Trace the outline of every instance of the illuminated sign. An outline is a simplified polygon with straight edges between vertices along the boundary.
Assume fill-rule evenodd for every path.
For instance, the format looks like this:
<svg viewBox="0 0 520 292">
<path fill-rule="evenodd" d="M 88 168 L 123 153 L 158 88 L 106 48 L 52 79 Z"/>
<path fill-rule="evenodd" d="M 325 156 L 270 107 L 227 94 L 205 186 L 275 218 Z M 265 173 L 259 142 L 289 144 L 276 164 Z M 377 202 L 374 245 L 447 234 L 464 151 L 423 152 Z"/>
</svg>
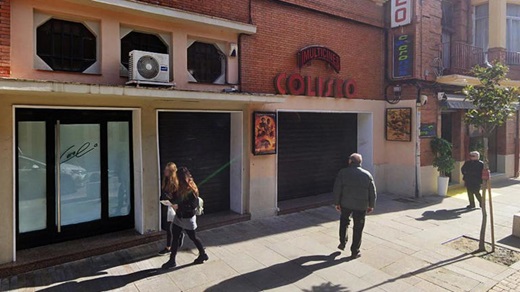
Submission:
<svg viewBox="0 0 520 292">
<path fill-rule="evenodd" d="M 398 78 L 413 77 L 413 40 L 412 36 L 407 34 L 394 36 L 393 55 L 393 78 Z"/>
<path fill-rule="evenodd" d="M 410 24 L 412 20 L 412 0 L 391 0 L 391 27 L 393 28 L 401 26 Z"/>
</svg>

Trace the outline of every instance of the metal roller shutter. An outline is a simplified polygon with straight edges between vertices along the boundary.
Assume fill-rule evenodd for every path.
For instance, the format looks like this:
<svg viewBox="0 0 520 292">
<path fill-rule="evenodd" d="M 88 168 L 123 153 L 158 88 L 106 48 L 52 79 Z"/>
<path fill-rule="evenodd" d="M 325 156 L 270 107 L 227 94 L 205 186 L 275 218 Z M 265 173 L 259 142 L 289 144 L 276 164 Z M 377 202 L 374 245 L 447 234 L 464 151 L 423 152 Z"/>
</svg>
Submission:
<svg viewBox="0 0 520 292">
<path fill-rule="evenodd" d="M 230 171 L 229 167 L 230 155 L 230 113 L 199 113 L 177 112 L 160 112 L 159 117 L 159 142 L 161 171 L 170 160 L 179 166 L 187 166 L 190 170 L 199 187 L 201 196 L 204 200 L 205 213 L 211 213 L 229 210 L 230 202 Z"/>
<path fill-rule="evenodd" d="M 357 151 L 357 114 L 331 113 L 310 113 L 282 112 L 278 115 L 279 126 L 278 143 L 278 200 L 281 201 L 331 192 L 336 174 L 342 168 L 346 166 L 348 156 Z"/>
</svg>

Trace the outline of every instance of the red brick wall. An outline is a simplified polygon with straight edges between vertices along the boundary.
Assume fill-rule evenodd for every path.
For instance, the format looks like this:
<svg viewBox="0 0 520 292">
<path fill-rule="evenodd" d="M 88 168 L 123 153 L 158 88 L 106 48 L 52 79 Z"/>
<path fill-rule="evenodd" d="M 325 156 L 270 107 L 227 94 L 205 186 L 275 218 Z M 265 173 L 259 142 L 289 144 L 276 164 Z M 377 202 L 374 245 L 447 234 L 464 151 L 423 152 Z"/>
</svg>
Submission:
<svg viewBox="0 0 520 292">
<path fill-rule="evenodd" d="M 0 2 L 0 77 L 8 77 L 10 74 L 10 0 L 4 0 Z"/>
<path fill-rule="evenodd" d="M 384 12 L 382 8 L 369 0 L 278 0 L 279 2 L 283 2 L 299 6 L 344 18 L 347 18 L 366 23 L 383 27 L 383 14 Z"/>
<path fill-rule="evenodd" d="M 280 73 L 299 73 L 305 76 L 321 77 L 325 80 L 329 78 L 352 79 L 357 80 L 358 90 L 358 97 L 373 99 L 378 99 L 382 98 L 384 66 L 383 62 L 384 48 L 383 44 L 384 36 L 382 29 L 364 24 L 358 24 L 348 20 L 336 18 L 307 9 L 274 1 L 264 0 L 254 0 L 253 5 L 253 23 L 258 26 L 256 35 L 242 37 L 241 51 L 242 55 L 241 74 L 243 91 L 248 92 L 275 93 L 273 78 Z M 341 59 L 341 71 L 337 73 L 326 66 L 324 62 L 316 60 L 309 66 L 300 69 L 297 65 L 296 55 L 299 49 L 311 45 L 320 45 L 325 46 L 339 54 Z M 374 3 L 366 0 L 366 5 L 371 7 Z"/>
<path fill-rule="evenodd" d="M 139 0 L 137 1 L 184 10 L 231 20 L 248 23 L 249 21 L 249 0 L 221 0 L 217 1 L 213 0 Z"/>
</svg>

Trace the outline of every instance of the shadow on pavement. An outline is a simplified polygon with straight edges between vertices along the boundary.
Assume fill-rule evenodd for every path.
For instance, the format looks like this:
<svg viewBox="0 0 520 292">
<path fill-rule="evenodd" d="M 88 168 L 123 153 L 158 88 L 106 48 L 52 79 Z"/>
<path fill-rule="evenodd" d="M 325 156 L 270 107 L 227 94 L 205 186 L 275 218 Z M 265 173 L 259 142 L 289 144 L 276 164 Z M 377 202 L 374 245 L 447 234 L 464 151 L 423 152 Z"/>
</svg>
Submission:
<svg viewBox="0 0 520 292">
<path fill-rule="evenodd" d="M 461 254 L 461 255 L 435 263 L 430 264 L 430 265 L 407 273 L 387 280 L 377 284 L 371 286 L 359 291 L 360 292 L 370 291 L 374 289 L 383 285 L 395 282 L 398 280 L 407 278 L 423 273 L 430 271 L 459 262 L 469 259 L 474 256 L 470 254 Z"/>
<path fill-rule="evenodd" d="M 160 270 L 156 269 L 148 269 L 124 275 L 110 276 L 96 278 L 78 282 L 76 281 L 71 281 L 67 282 L 54 286 L 39 290 L 38 291 L 54 292 L 63 291 L 103 291 L 112 290 L 123 287 L 132 282 L 134 282 L 151 276 L 158 275 Z"/>
<path fill-rule="evenodd" d="M 342 253 L 335 252 L 329 255 L 320 255 L 304 256 L 282 263 L 277 264 L 261 269 L 238 275 L 238 276 L 225 280 L 213 286 L 206 289 L 207 292 L 228 291 L 261 291 L 269 289 L 273 289 L 294 283 L 308 276 L 316 271 L 346 262 L 350 260 L 350 258 L 335 259 Z M 329 282 L 311 288 L 311 290 L 302 290 L 305 291 L 349 291 L 347 288 L 340 285 L 334 285 Z"/>
<path fill-rule="evenodd" d="M 477 211 L 479 209 L 460 208 L 456 208 L 458 209 L 444 209 L 432 211 L 426 211 L 423 213 L 421 218 L 416 218 L 417 221 L 436 220 L 451 220 L 456 219 L 462 217 L 459 215 L 473 211 Z"/>
<path fill-rule="evenodd" d="M 83 281 L 71 281 L 47 288 L 39 290 L 38 291 L 50 292 L 67 291 L 106 291 L 113 290 L 124 287 L 129 284 L 149 277 L 156 276 L 172 271 L 179 270 L 195 264 L 191 263 L 190 264 L 182 265 L 170 270 L 160 269 L 151 269 L 143 270 L 128 274 L 122 275 L 114 275 L 85 280 Z"/>
<path fill-rule="evenodd" d="M 517 237 L 512 235 L 510 235 L 498 241 L 498 243 L 512 247 L 518 249 L 520 249 L 520 238 Z"/>
</svg>

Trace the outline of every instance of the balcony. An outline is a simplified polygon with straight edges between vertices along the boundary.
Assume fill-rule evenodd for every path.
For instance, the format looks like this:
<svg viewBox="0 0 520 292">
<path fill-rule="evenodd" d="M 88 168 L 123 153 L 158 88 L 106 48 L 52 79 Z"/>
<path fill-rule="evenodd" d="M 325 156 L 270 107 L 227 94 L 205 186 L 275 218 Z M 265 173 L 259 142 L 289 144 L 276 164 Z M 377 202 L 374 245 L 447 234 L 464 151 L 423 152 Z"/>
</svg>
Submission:
<svg viewBox="0 0 520 292">
<path fill-rule="evenodd" d="M 444 70 L 443 74 L 445 75 L 454 74 L 469 75 L 472 68 L 476 65 L 484 65 L 486 58 L 486 54 L 482 48 L 473 46 L 463 42 L 448 42 L 443 44 L 442 53 L 443 51 L 442 57 Z"/>
<path fill-rule="evenodd" d="M 506 64 L 509 65 L 520 65 L 520 53 L 518 52 L 506 52 Z"/>
</svg>

